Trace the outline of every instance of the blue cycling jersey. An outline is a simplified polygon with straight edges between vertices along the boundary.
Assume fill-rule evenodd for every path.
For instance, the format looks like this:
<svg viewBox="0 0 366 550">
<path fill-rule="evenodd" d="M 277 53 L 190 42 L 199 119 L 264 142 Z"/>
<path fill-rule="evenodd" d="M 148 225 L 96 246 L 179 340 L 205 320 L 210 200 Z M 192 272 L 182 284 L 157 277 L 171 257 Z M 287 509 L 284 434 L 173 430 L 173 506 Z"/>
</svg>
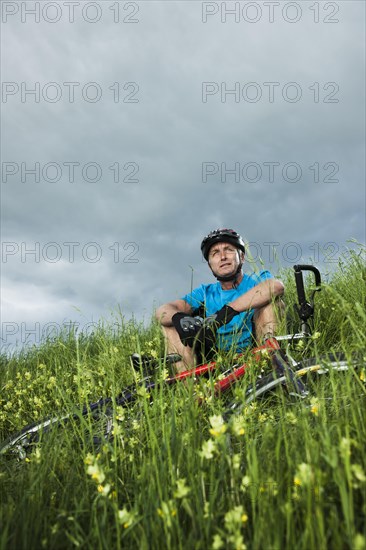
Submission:
<svg viewBox="0 0 366 550">
<path fill-rule="evenodd" d="M 195 289 L 190 293 L 182 297 L 194 310 L 204 307 L 205 315 L 207 316 L 213 314 L 219 310 L 225 305 L 233 301 L 241 295 L 262 282 L 274 276 L 268 271 L 261 271 L 259 274 L 243 275 L 243 279 L 236 289 L 223 290 L 219 282 L 212 284 L 203 284 Z M 219 350 L 224 350 L 235 349 L 239 352 L 251 345 L 253 330 L 253 320 L 254 310 L 250 309 L 235 316 L 231 322 L 219 328 L 217 334 L 217 346 Z"/>
</svg>

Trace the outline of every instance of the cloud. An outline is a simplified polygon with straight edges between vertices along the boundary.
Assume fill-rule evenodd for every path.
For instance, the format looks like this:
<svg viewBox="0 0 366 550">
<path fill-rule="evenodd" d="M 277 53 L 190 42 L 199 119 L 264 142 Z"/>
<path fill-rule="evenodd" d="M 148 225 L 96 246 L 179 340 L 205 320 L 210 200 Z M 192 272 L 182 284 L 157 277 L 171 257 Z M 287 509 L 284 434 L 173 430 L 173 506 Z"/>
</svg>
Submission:
<svg viewBox="0 0 366 550">
<path fill-rule="evenodd" d="M 261 255 L 270 269 L 277 269 L 270 255 L 271 243 L 277 243 L 279 257 L 285 267 L 291 265 L 291 258 L 308 259 L 326 267 L 327 244 L 334 243 L 337 258 L 352 237 L 365 241 L 364 175 L 364 48 L 363 5 L 356 2 L 343 3 L 340 13 L 332 15 L 322 4 L 318 23 L 314 23 L 315 12 L 303 4 L 301 20 L 289 24 L 278 11 L 272 24 L 263 10 L 260 21 L 254 24 L 229 18 L 223 24 L 219 13 L 202 23 L 202 3 L 140 2 L 138 13 L 120 12 L 118 25 L 112 3 L 103 2 L 101 20 L 91 25 L 76 10 L 74 23 L 68 23 L 65 11 L 59 23 L 20 21 L 20 15 L 9 17 L 3 32 L 3 80 L 20 88 L 2 104 L 3 161 L 2 208 L 3 268 L 3 322 L 44 322 L 79 318 L 79 309 L 86 318 L 98 319 L 120 305 L 126 315 L 149 318 L 153 305 L 183 296 L 190 287 L 193 267 L 194 285 L 212 278 L 200 255 L 200 240 L 209 230 L 223 225 L 237 228 Z M 21 102 L 22 82 L 25 91 L 39 86 L 39 103 L 28 93 Z M 4 180 L 4 162 L 19 170 Z M 205 84 L 209 83 L 214 92 L 203 101 Z M 39 183 L 30 171 L 39 165 Z M 122 23 L 125 18 L 138 18 L 138 24 Z M 339 18 L 339 23 L 324 23 L 325 17 Z M 204 183 L 202 175 L 209 162 L 210 170 Z M 59 102 L 48 99 L 62 90 Z M 91 99 L 101 91 L 100 100 Z M 298 168 L 302 176 L 295 181 Z M 61 252 L 57 262 L 51 258 Z M 90 261 L 99 252 L 98 261 Z"/>
</svg>

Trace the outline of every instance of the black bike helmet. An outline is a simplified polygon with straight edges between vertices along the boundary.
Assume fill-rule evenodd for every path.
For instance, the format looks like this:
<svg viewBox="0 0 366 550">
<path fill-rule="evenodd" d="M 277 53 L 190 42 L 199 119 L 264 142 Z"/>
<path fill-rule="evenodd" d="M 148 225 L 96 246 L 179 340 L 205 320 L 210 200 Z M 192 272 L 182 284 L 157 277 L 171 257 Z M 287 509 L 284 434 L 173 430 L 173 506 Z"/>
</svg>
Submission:
<svg viewBox="0 0 366 550">
<path fill-rule="evenodd" d="M 209 251 L 212 245 L 221 242 L 226 242 L 231 244 L 240 249 L 245 254 L 245 249 L 244 242 L 241 236 L 235 231 L 232 229 L 222 228 L 210 232 L 203 240 L 201 244 L 201 250 L 204 257 L 207 262 L 208 260 Z"/>
</svg>

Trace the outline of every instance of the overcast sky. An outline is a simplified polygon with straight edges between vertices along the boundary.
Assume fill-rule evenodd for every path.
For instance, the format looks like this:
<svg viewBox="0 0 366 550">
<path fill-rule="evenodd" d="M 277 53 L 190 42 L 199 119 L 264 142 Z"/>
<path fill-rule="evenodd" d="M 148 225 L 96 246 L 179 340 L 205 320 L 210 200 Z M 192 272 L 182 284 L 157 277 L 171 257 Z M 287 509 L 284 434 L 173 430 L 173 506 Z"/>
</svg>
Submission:
<svg viewBox="0 0 366 550">
<path fill-rule="evenodd" d="M 126 319 L 150 320 L 155 305 L 182 297 L 192 286 L 214 280 L 200 254 L 200 241 L 211 229 L 232 226 L 244 236 L 255 259 L 261 257 L 266 267 L 275 273 L 279 263 L 288 267 L 301 261 L 319 265 L 325 274 L 353 238 L 365 243 L 365 3 L 360 1 L 324 2 L 207 2 L 162 0 L 139 2 L 2 2 L 2 181 L 2 344 L 37 340 L 47 323 L 78 322 L 82 326 L 102 318 L 110 319 L 119 307 Z M 246 263 L 248 273 L 255 266 Z"/>
</svg>

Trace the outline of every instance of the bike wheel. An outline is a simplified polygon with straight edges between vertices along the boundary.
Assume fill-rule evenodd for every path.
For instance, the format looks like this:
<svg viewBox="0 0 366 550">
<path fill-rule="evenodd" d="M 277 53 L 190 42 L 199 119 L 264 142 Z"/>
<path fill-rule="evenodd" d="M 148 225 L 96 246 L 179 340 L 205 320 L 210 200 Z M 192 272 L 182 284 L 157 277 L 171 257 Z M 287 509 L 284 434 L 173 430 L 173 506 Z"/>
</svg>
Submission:
<svg viewBox="0 0 366 550">
<path fill-rule="evenodd" d="M 229 418 L 233 413 L 240 414 L 245 407 L 257 399 L 282 386 L 286 383 L 286 375 L 277 376 L 273 371 L 265 376 L 259 378 L 254 384 L 250 384 L 245 391 L 243 398 L 231 402 L 227 408 L 224 414 L 225 419 Z"/>
<path fill-rule="evenodd" d="M 24 460 L 35 449 L 38 444 L 48 442 L 52 437 L 59 438 L 61 432 L 64 432 L 62 437 L 66 437 L 66 430 L 70 437 L 74 438 L 80 436 L 82 432 L 89 440 L 91 437 L 95 438 L 95 444 L 108 437 L 113 428 L 113 409 L 109 408 L 98 408 L 94 410 L 82 411 L 79 413 L 70 413 L 45 419 L 39 422 L 35 422 L 26 426 L 21 430 L 11 436 L 0 445 L 0 456 Z"/>
<path fill-rule="evenodd" d="M 62 432 L 64 438 L 69 436 L 79 440 L 86 441 L 96 447 L 113 436 L 113 409 L 115 404 L 121 407 L 126 407 L 135 401 L 138 396 L 136 388 L 127 388 L 114 401 L 110 398 L 102 399 L 85 407 L 81 410 L 77 412 L 67 413 L 47 418 L 37 422 L 31 423 L 18 432 L 12 435 L 2 443 L 0 445 L 0 456 L 6 456 L 20 459 L 24 459 L 35 449 L 38 444 L 46 442 Z"/>
<path fill-rule="evenodd" d="M 75 438 L 97 447 L 113 436 L 114 418 L 114 405 L 125 408 L 134 403 L 138 399 L 140 391 L 149 391 L 155 387 L 156 383 L 152 377 L 148 376 L 139 381 L 138 385 L 129 386 L 118 395 L 114 400 L 110 398 L 102 399 L 85 407 L 78 412 L 67 413 L 51 417 L 29 424 L 0 444 L 0 456 L 5 456 L 24 459 L 35 449 L 37 445 L 49 439 L 57 433 L 64 432 Z"/>
<path fill-rule="evenodd" d="M 302 361 L 297 365 L 295 373 L 296 377 L 305 379 L 306 383 L 311 395 L 316 396 L 318 400 L 336 402 L 363 399 L 366 395 L 364 373 L 365 359 L 360 356 L 353 356 L 349 357 L 342 353 L 338 353 L 312 358 Z"/>
<path fill-rule="evenodd" d="M 343 353 L 331 353 L 333 354 L 324 355 L 304 360 L 299 362 L 296 367 L 296 372 L 297 376 L 303 376 L 309 373 L 315 373 L 319 375 L 329 374 L 332 372 L 340 372 L 348 371 L 352 369 L 357 369 L 363 366 L 365 361 L 360 356 L 354 356 L 349 358 Z"/>
<path fill-rule="evenodd" d="M 316 385 L 316 380 L 314 380 L 314 375 L 318 376 L 327 375 L 332 376 L 338 373 L 347 372 L 363 366 L 364 361 L 358 357 L 348 359 L 345 354 L 338 353 L 305 360 L 300 362 L 291 369 L 296 380 L 297 379 L 306 378 L 306 385 L 310 376 L 312 378 L 311 383 Z M 277 388 L 282 387 L 286 388 L 288 381 L 286 375 L 277 375 L 275 371 L 259 378 L 255 383 L 248 386 L 242 399 L 234 401 L 229 405 L 224 416 L 229 417 L 232 413 L 239 414 L 248 405 L 257 399 L 267 396 Z M 309 391 L 307 396 L 314 396 L 313 392 Z M 331 393 L 327 398 L 332 399 Z"/>
</svg>

